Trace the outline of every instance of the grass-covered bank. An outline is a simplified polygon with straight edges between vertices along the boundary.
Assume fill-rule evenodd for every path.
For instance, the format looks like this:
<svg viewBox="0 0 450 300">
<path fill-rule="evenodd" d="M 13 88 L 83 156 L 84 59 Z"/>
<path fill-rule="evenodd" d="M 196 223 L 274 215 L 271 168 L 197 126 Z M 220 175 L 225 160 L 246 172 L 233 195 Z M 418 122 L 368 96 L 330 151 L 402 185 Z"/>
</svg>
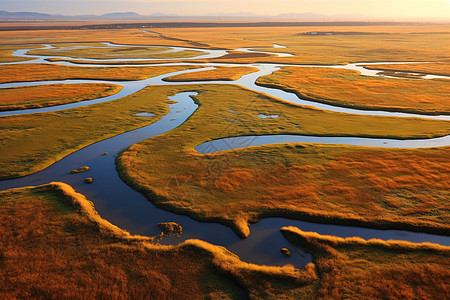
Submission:
<svg viewBox="0 0 450 300">
<path fill-rule="evenodd" d="M 429 243 L 418 244 L 394 241 L 366 240 L 359 238 L 340 238 L 332 236 L 326 236 L 311 232 L 306 232 L 294 227 L 283 227 L 282 231 L 289 241 L 312 252 L 320 283 L 318 287 L 316 296 L 320 299 L 441 299 L 450 293 L 450 287 L 447 283 L 450 279 L 450 272 L 448 268 L 450 261 L 450 247 L 446 247 Z"/>
<path fill-rule="evenodd" d="M 177 92 L 171 93 L 171 88 L 159 89 L 150 87 L 124 98 L 112 101 L 79 108 L 47 113 L 42 113 L 4 117 L 0 118 L 1 137 L 0 144 L 2 155 L 0 159 L 0 175 L 2 179 L 22 176 L 36 172 L 50 165 L 65 156 L 92 143 L 138 128 L 154 123 L 169 111 L 168 102 L 168 96 Z M 134 116 L 141 112 L 152 112 L 155 116 L 150 118 Z"/>
<path fill-rule="evenodd" d="M 202 71 L 197 72 L 181 74 L 169 77 L 163 79 L 164 81 L 173 82 L 200 81 L 230 81 L 237 80 L 244 75 L 252 73 L 258 71 L 258 69 L 251 67 L 218 67 L 212 70 Z"/>
<path fill-rule="evenodd" d="M 404 139 L 448 134 L 450 122 L 419 119 L 364 116 L 336 113 L 287 104 L 272 98 L 235 86 L 212 85 L 199 87 L 187 86 L 185 90 L 196 90 L 200 94 L 194 97 L 201 107 L 182 125 L 170 132 L 134 145 L 121 154 L 116 161 L 120 175 L 127 183 L 143 193 L 157 205 L 166 209 L 191 215 L 196 219 L 218 221 L 234 228 L 242 237 L 249 234 L 248 224 L 266 216 L 284 216 L 323 222 L 335 222 L 384 228 L 390 227 L 420 231 L 448 233 L 449 211 L 447 207 L 449 176 L 448 147 L 429 149 L 384 149 L 380 148 L 327 145 L 309 145 L 287 144 L 264 146 L 205 154 L 196 153 L 194 147 L 206 141 L 230 136 L 276 134 L 340 135 L 347 136 L 391 137 Z M 281 115 L 275 119 L 259 119 L 260 113 Z"/>
<path fill-rule="evenodd" d="M 413 62 L 424 61 L 432 62 L 446 60 L 450 49 L 450 36 L 447 25 L 397 26 L 326 26 L 325 22 L 321 27 L 312 26 L 259 27 L 209 28 L 155 28 L 154 31 L 176 38 L 188 38 L 196 42 L 229 49 L 236 49 L 242 47 L 267 47 L 262 49 L 256 49 L 263 51 L 293 53 L 294 57 L 284 57 L 256 58 L 256 61 L 269 61 L 283 63 L 310 64 L 341 64 L 351 62 L 402 61 L 409 61 Z M 333 33 L 330 35 L 321 34 L 315 35 L 310 33 L 318 31 L 322 33 Z M 274 43 L 287 47 L 285 48 L 273 48 Z M 234 62 L 241 62 L 240 58 L 236 57 Z M 241 60 L 248 61 L 248 57 Z"/>
<path fill-rule="evenodd" d="M 450 100 L 448 96 L 450 92 L 450 80 L 428 80 L 384 78 L 365 76 L 356 71 L 328 68 L 284 67 L 272 74 L 259 78 L 256 83 L 262 86 L 281 89 L 295 93 L 301 98 L 328 104 L 365 110 L 381 110 L 397 112 L 405 112 L 434 115 L 443 114 L 450 114 Z"/>
<path fill-rule="evenodd" d="M 22 82 L 60 80 L 73 79 L 93 79 L 104 80 L 121 81 L 142 80 L 172 72 L 196 68 L 195 66 L 171 66 L 159 67 L 155 66 L 143 67 L 123 67 L 105 68 L 89 67 L 67 66 L 51 64 L 19 64 L 15 65 L 0 65 L 0 83 Z"/>
<path fill-rule="evenodd" d="M 264 297 L 274 289 L 283 294 L 283 287 L 288 287 L 292 290 L 297 290 L 297 295 L 312 293 L 317 278 L 313 263 L 301 270 L 289 266 L 281 267 L 270 267 L 247 264 L 225 249 L 199 240 L 189 240 L 178 246 L 166 246 L 154 245 L 150 237 L 133 236 L 103 219 L 97 214 L 91 202 L 64 183 L 52 183 L 47 185 L 8 190 L 0 192 L 0 230 L 2 238 L 0 242 L 0 255 L 2 267 L 0 271 L 0 294 L 2 298 L 82 298 L 88 296 L 92 298 L 127 299 L 141 299 L 145 298 L 160 299 L 238 299 L 235 282 L 239 282 L 250 294 L 252 300 Z"/>
<path fill-rule="evenodd" d="M 6 88 L 0 89 L 0 111 L 26 109 L 53 106 L 100 98 L 118 93 L 123 87 L 116 85 L 91 83 L 89 84 L 69 84 L 47 85 L 11 88 Z"/>
<path fill-rule="evenodd" d="M 392 65 L 388 64 L 370 65 L 366 65 L 362 64 L 365 68 L 378 70 L 398 72 L 409 72 L 417 74 L 429 74 L 446 76 L 450 76 L 450 62 L 446 61 L 440 61 L 442 62 L 425 63 L 413 64 L 415 63 L 405 64 L 394 64 Z"/>
<path fill-rule="evenodd" d="M 114 59 L 118 58 L 123 59 L 148 59 L 146 58 L 155 59 L 188 58 L 198 56 L 203 54 L 206 52 L 194 50 L 186 50 L 171 52 L 167 52 L 174 48 L 166 47 L 126 46 L 114 47 L 116 46 L 108 46 L 104 44 L 93 44 L 82 44 L 84 48 L 71 49 L 71 46 L 77 46 L 77 44 L 68 45 L 64 44 L 55 44 L 56 48 L 48 49 L 42 49 L 32 50 L 27 53 L 31 55 L 50 56 L 58 56 L 75 58 L 98 59 Z"/>
<path fill-rule="evenodd" d="M 302 269 L 296 269 L 291 266 L 279 267 L 260 266 L 245 263 L 224 248 L 198 240 L 189 240 L 177 246 L 156 246 L 149 237 L 134 236 L 101 218 L 90 201 L 67 185 L 57 182 L 41 186 L 7 190 L 0 192 L 0 262 L 0 297 L 5 298 L 83 298 L 87 295 L 92 298 L 127 299 L 149 298 L 156 299 L 240 299 L 236 287 L 236 282 L 245 289 L 251 299 L 314 299 L 347 298 L 358 299 L 403 298 L 437 299 L 449 293 L 447 282 L 450 276 L 447 266 L 449 262 L 449 247 L 426 243 L 418 244 L 403 242 L 372 240 L 366 241 L 360 238 L 341 238 L 305 232 L 293 227 L 282 228 L 282 232 L 291 243 L 306 249 L 313 254 L 314 261 Z"/>
</svg>

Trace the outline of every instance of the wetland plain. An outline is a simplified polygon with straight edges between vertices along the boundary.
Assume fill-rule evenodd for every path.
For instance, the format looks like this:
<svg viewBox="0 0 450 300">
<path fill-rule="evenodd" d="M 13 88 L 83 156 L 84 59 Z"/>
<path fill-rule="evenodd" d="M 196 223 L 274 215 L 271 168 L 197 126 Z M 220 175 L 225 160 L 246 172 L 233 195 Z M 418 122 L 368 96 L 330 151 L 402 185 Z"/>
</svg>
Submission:
<svg viewBox="0 0 450 300">
<path fill-rule="evenodd" d="M 12 30 L 0 31 L 0 293 L 5 298 L 210 299 L 439 299 L 450 295 L 450 138 L 450 33 L 446 25 L 375 26 L 320 26 L 320 34 L 311 35 L 319 28 L 303 26 L 267 27 L 162 28 Z"/>
</svg>

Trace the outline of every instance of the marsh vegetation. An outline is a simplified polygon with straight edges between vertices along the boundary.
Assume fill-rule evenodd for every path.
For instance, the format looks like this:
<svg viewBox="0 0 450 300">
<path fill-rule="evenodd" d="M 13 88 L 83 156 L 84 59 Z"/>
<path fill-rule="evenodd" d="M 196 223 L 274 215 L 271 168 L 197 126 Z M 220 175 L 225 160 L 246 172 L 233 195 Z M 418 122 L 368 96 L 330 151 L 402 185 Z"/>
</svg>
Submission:
<svg viewBox="0 0 450 300">
<path fill-rule="evenodd" d="M 324 27 L 319 30 L 333 34 L 303 34 L 320 31 L 314 27 L 240 28 L 172 28 L 100 30 L 1 31 L 0 39 L 0 110 L 9 110 L 12 115 L 0 115 L 0 179 L 9 179 L 33 174 L 96 142 L 130 138 L 123 133 L 165 120 L 177 125 L 158 132 L 125 149 L 104 149 L 94 153 L 95 161 L 83 162 L 64 169 L 64 174 L 78 182 L 75 188 L 89 192 L 89 200 L 64 183 L 0 190 L 0 295 L 4 298 L 77 298 L 88 295 L 93 298 L 184 298 L 236 299 L 248 296 L 252 299 L 410 298 L 437 299 L 449 294 L 449 247 L 437 244 L 327 236 L 290 227 L 280 229 L 290 246 L 277 245 L 277 254 L 287 262 L 284 267 L 248 264 L 226 249 L 199 239 L 185 241 L 178 245 L 160 246 L 160 237 L 133 235 L 109 222 L 133 223 L 113 207 L 109 213 L 115 220 L 105 220 L 96 212 L 91 200 L 107 211 L 110 203 L 95 190 L 106 184 L 113 194 L 116 187 L 108 184 L 95 164 L 117 164 L 117 171 L 125 182 L 159 207 L 203 221 L 217 222 L 231 227 L 242 239 L 252 234 L 248 225 L 267 217 L 284 217 L 315 222 L 387 229 L 397 228 L 443 235 L 442 242 L 450 233 L 450 213 L 448 206 L 450 179 L 450 146 L 408 149 L 309 143 L 286 143 L 248 147 L 244 144 L 233 150 L 200 153 L 195 150 L 196 145 L 220 138 L 285 134 L 327 137 L 354 137 L 407 139 L 425 139 L 448 136 L 450 132 L 449 102 L 450 84 L 449 71 L 450 36 L 444 26 L 409 26 Z M 255 86 L 240 79 L 256 78 L 259 85 L 288 91 L 312 101 L 307 105 L 297 104 L 249 88 Z M 193 228 L 169 219 L 154 223 L 150 218 L 144 227 L 157 226 L 170 243 Z M 168 97 L 187 92 L 194 102 L 169 113 L 173 103 Z M 312 254 L 312 261 L 303 266 L 288 264 L 300 249 Z M 384 62 L 380 64 L 360 63 L 375 72 L 362 76 L 347 63 Z M 360 114 L 333 111 L 333 107 L 357 108 Z M 87 103 L 75 108 L 57 110 L 61 105 L 74 102 Z M 108 97 L 128 89 L 124 96 L 108 102 Z M 19 111 L 54 106 L 54 111 Z M 324 110 L 313 106 L 319 102 L 333 105 Z M 121 199 L 123 207 L 136 205 L 129 199 Z M 387 116 L 390 110 L 413 115 Z M 88 101 L 105 97 L 105 102 L 93 104 Z M 428 74 L 441 75 L 439 79 L 425 79 Z M 364 114 L 373 110 L 380 110 L 378 115 Z M 12 186 L 15 180 L 0 182 Z M 65 82 L 81 79 L 87 82 Z"/>
</svg>

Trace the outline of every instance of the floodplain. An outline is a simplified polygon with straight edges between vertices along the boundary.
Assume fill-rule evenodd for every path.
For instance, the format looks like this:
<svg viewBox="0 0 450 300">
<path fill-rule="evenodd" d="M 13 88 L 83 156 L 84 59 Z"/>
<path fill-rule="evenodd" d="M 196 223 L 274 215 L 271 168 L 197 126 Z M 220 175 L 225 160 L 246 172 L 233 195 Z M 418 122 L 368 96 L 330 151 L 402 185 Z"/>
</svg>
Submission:
<svg viewBox="0 0 450 300">
<path fill-rule="evenodd" d="M 450 36 L 447 25 L 396 26 L 374 26 L 162 28 L 0 31 L 0 232 L 0 294 L 2 298 L 91 298 L 228 299 L 361 299 L 444 298 L 450 294 L 450 211 L 447 204 L 450 197 L 450 97 Z M 283 136 L 320 137 L 324 142 L 274 142 L 251 146 L 253 137 Z M 332 137 L 364 138 L 376 141 L 387 140 L 379 146 L 328 142 Z M 229 148 L 199 149 L 202 144 L 228 138 Z M 161 233 L 161 224 L 175 224 L 178 234 Z M 404 147 L 392 147 L 390 140 L 406 142 Z M 414 141 L 428 142 L 427 146 L 415 146 Z M 313 230 L 302 230 L 300 221 Z"/>
</svg>

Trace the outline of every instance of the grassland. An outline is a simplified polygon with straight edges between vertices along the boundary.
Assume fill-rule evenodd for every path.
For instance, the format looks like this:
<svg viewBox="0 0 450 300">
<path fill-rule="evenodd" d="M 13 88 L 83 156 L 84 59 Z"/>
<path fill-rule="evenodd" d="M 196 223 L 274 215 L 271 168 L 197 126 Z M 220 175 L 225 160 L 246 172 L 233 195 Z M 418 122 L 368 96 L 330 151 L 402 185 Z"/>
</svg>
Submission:
<svg viewBox="0 0 450 300">
<path fill-rule="evenodd" d="M 266 58 L 270 57 L 274 57 L 274 55 L 262 53 L 253 53 L 237 51 L 228 51 L 229 53 L 217 58 L 205 59 L 194 59 L 186 60 L 180 59 L 180 61 L 188 63 L 234 63 L 238 60 L 239 63 L 253 63 L 259 60 L 255 59 L 263 57 Z M 172 60 L 162 59 L 161 60 L 149 61 L 137 60 L 133 61 L 111 62 L 102 62 L 101 65 L 121 65 L 125 64 L 129 65 L 138 64 L 150 64 L 169 63 L 173 62 Z M 68 62 L 78 64 L 88 64 L 97 63 L 92 61 L 86 60 L 79 60 L 60 58 L 49 58 L 48 61 L 55 62 Z"/>
<path fill-rule="evenodd" d="M 266 216 L 286 216 L 324 222 L 334 222 L 379 227 L 393 227 L 449 233 L 449 212 L 446 206 L 449 195 L 447 187 L 450 183 L 448 158 L 449 147 L 429 150 L 391 150 L 359 147 L 298 145 L 294 144 L 256 147 L 210 154 L 200 154 L 194 150 L 195 146 L 209 140 L 231 136 L 274 134 L 297 134 L 335 136 L 353 136 L 407 138 L 421 138 L 450 134 L 450 122 L 410 118 L 375 117 L 335 113 L 293 105 L 235 86 L 210 85 L 198 87 L 177 87 L 179 91 L 195 89 L 199 94 L 196 98 L 200 106 L 193 116 L 181 126 L 171 132 L 134 145 L 122 154 L 117 161 L 121 177 L 158 205 L 170 210 L 179 211 L 200 219 L 216 220 L 232 227 L 242 236 L 248 236 L 248 223 Z M 281 115 L 276 119 L 258 119 L 260 113 Z"/>
<path fill-rule="evenodd" d="M 2 153 L 0 160 L 0 178 L 7 178 L 27 175 L 42 169 L 57 161 L 68 154 L 88 145 L 115 135 L 153 123 L 168 112 L 167 93 L 159 93 L 159 89 L 147 88 L 133 95 L 121 99 L 80 108 L 48 113 L 43 113 L 5 117 L 0 118 L 1 137 L 0 146 Z M 139 112 L 151 112 L 156 116 L 152 118 L 134 116 Z"/>
<path fill-rule="evenodd" d="M 171 132 L 132 146 L 116 160 L 121 177 L 159 206 L 204 220 L 214 220 L 230 226 L 243 237 L 249 234 L 248 224 L 270 216 L 281 216 L 312 221 L 383 228 L 398 228 L 449 234 L 450 214 L 448 206 L 450 179 L 450 147 L 411 150 L 401 149 L 394 150 L 336 145 L 286 144 L 256 147 L 201 155 L 193 147 L 208 140 L 230 136 L 271 134 L 342 135 L 401 138 L 422 138 L 449 135 L 450 122 L 420 119 L 360 116 L 329 112 L 290 104 L 235 86 L 197 86 L 151 87 L 127 98 L 83 108 L 51 113 L 0 118 L 0 179 L 30 174 L 89 144 L 154 122 L 168 111 L 167 96 L 186 91 L 198 91 L 195 101 L 201 106 L 186 123 Z M 287 228 L 282 230 L 288 239 L 313 253 L 314 262 L 301 269 L 258 266 L 244 263 L 223 248 L 192 240 L 175 247 L 154 245 L 151 238 L 132 236 L 98 217 L 89 202 L 64 184 L 2 191 L 0 197 L 0 298 L 75 298 L 236 299 L 236 281 L 248 292 L 251 299 L 412 299 L 440 299 L 449 295 L 449 247 L 321 236 Z M 320 27 L 320 31 L 333 31 L 333 36 L 304 34 L 319 31 L 317 27 L 155 29 L 151 32 L 139 29 L 101 30 L 0 31 L 0 43 L 61 43 L 57 48 L 101 42 L 144 45 L 141 49 L 113 53 L 105 48 L 91 54 L 106 57 L 138 57 L 147 53 L 145 45 L 188 46 L 234 49 L 241 47 L 266 47 L 266 51 L 294 53 L 295 57 L 280 58 L 266 54 L 233 52 L 221 58 L 189 62 L 262 62 L 333 64 L 363 61 L 429 61 L 433 63 L 391 66 L 407 71 L 447 75 L 450 34 L 445 26 L 410 26 Z M 440 81 L 427 81 L 426 86 L 407 80 L 382 80 L 378 78 L 356 92 L 368 94 L 364 108 L 376 100 L 381 105 L 431 113 L 448 109 L 447 85 Z M 0 82 L 88 78 L 118 80 L 138 80 L 177 70 L 184 67 L 88 68 L 30 64 L 0 67 Z M 355 89 L 350 79 L 360 75 L 337 73 L 338 77 L 326 78 L 321 74 L 309 74 L 316 80 Z M 404 90 L 396 99 L 381 99 L 372 93 L 378 85 L 391 90 L 397 81 Z M 200 80 L 216 79 L 227 72 L 223 70 L 185 75 L 185 79 Z M 325 84 L 315 88 L 316 94 L 333 101 L 341 98 Z M 0 62 L 15 60 L 11 55 L 16 46 L 0 47 Z M 135 117 L 136 112 L 153 112 L 154 118 Z M 84 57 L 88 50 L 73 49 L 73 57 Z M 260 113 L 281 116 L 276 119 L 259 119 Z M 426 102 L 415 101 L 417 95 L 426 96 Z M 286 49 L 272 48 L 273 43 L 285 45 Z M 337 32 L 356 32 L 360 34 L 341 34 Z"/>
<path fill-rule="evenodd" d="M 450 40 L 448 31 L 446 26 L 438 25 L 428 26 L 374 26 L 348 27 L 344 26 L 334 27 L 321 26 L 320 31 L 327 32 L 335 32 L 330 36 L 314 36 L 303 33 L 319 31 L 318 27 L 261 27 L 221 28 L 154 28 L 152 32 L 138 29 L 106 30 L 51 30 L 47 31 L 36 38 L 36 32 L 30 31 L 4 31 L 0 33 L 0 42 L 4 44 L 17 43 L 55 43 L 94 42 L 107 41 L 122 44 L 177 46 L 183 46 L 192 47 L 191 41 L 205 46 L 199 48 L 205 48 L 209 46 L 213 48 L 235 49 L 242 47 L 266 47 L 267 51 L 294 53 L 295 57 L 278 58 L 270 57 L 241 58 L 235 57 L 234 62 L 244 61 L 249 62 L 273 61 L 289 63 L 340 64 L 349 62 L 372 61 L 420 61 L 439 62 L 447 60 L 450 49 Z M 272 48 L 273 43 L 284 45 L 286 49 Z M 358 32 L 361 34 L 340 34 L 338 33 Z M 172 39 L 162 38 L 159 33 Z"/>
<path fill-rule="evenodd" d="M 16 46 L 12 45 L 8 46 L 1 46 L 0 44 L 0 63 L 4 63 L 19 62 L 26 61 L 30 60 L 30 58 L 20 57 L 16 57 L 12 55 L 15 49 L 16 50 L 29 48 L 33 46 L 26 45 L 22 46 Z M 41 46 L 37 46 L 35 47 L 39 47 Z"/>
<path fill-rule="evenodd" d="M 117 85 L 101 84 L 92 84 L 75 84 L 71 85 L 67 84 L 34 86 L 26 87 L 6 88 L 0 89 L 0 110 L 11 110 L 26 109 L 59 105 L 104 97 L 115 94 L 123 88 Z"/>
<path fill-rule="evenodd" d="M 158 58 L 162 59 L 173 58 L 191 58 L 205 53 L 201 51 L 191 50 L 185 50 L 177 52 L 164 53 L 172 49 L 168 47 L 113 47 L 105 46 L 101 47 L 94 45 L 92 46 L 86 45 L 86 48 L 66 49 L 59 47 L 52 49 L 38 49 L 29 51 L 29 55 L 55 56 L 59 56 L 76 58 L 97 59 L 114 59 L 119 58 L 123 59 L 148 58 Z"/>
<path fill-rule="evenodd" d="M 15 62 L 26 61 L 30 59 L 20 57 L 16 57 L 12 56 L 13 51 L 7 50 L 0 50 L 0 63 L 6 63 Z"/>
<path fill-rule="evenodd" d="M 97 64 L 109 66 L 133 65 L 140 65 L 144 64 L 148 65 L 164 63 L 172 63 L 175 61 L 166 59 L 150 61 L 148 60 L 116 61 L 103 61 L 99 63 L 98 61 L 87 60 L 81 59 L 73 59 L 59 58 L 53 57 L 55 58 L 48 58 L 47 61 L 52 62 L 69 62 L 73 64 L 79 65 L 92 64 Z M 192 61 L 188 61 L 189 64 Z"/>
<path fill-rule="evenodd" d="M 385 61 L 418 61 L 439 62 L 447 59 L 450 51 L 450 35 L 446 26 L 435 25 L 437 26 L 376 26 L 348 27 L 344 26 L 334 27 L 278 27 L 250 28 L 246 27 L 229 29 L 230 28 L 159 28 L 154 30 L 175 38 L 182 38 L 188 36 L 191 40 L 201 43 L 229 49 L 235 49 L 241 47 L 267 47 L 261 51 L 285 52 L 295 54 L 295 57 L 275 58 L 253 58 L 256 62 L 267 61 L 289 63 L 328 64 L 341 64 L 350 62 Z M 327 32 L 334 32 L 334 35 L 317 35 L 303 34 L 316 31 Z M 285 49 L 272 47 L 273 43 L 279 44 L 288 47 Z M 359 32 L 359 34 L 341 34 L 349 32 Z M 236 57 L 235 62 L 240 61 Z"/>
<path fill-rule="evenodd" d="M 105 68 L 85 67 L 63 66 L 51 64 L 21 64 L 17 65 L 6 65 L 0 66 L 0 83 L 18 82 L 39 81 L 74 79 L 88 79 L 111 80 L 141 80 L 171 72 L 194 68 L 193 66 L 177 66 L 155 67 L 125 67 Z"/>
<path fill-rule="evenodd" d="M 218 67 L 212 70 L 203 71 L 192 73 L 181 74 L 165 78 L 164 77 L 164 81 L 173 81 L 177 82 L 184 81 L 214 81 L 212 80 L 231 81 L 237 80 L 244 75 L 258 71 L 258 68 L 248 67 Z"/>
<path fill-rule="evenodd" d="M 251 299 L 323 299 L 350 298 L 354 299 L 405 298 L 437 299 L 449 293 L 448 280 L 449 247 L 430 244 L 415 244 L 404 242 L 367 241 L 357 238 L 344 239 L 303 232 L 296 228 L 282 228 L 282 232 L 292 243 L 313 252 L 314 262 L 299 270 L 290 266 L 280 267 L 259 266 L 245 263 L 223 248 L 197 240 L 189 240 L 177 246 L 166 246 L 154 245 L 151 238 L 131 235 L 101 218 L 96 212 L 92 204 L 83 195 L 75 193 L 71 187 L 62 183 L 52 183 L 44 186 L 8 190 L 0 192 L 1 233 L 0 248 L 1 265 L 0 274 L 0 297 L 5 298 L 80 298 L 84 297 L 116 299 L 120 298 L 197 299 L 237 299 L 236 282 L 244 288 Z"/>
<path fill-rule="evenodd" d="M 330 236 L 324 236 L 314 233 L 304 232 L 294 227 L 286 227 L 281 230 L 290 241 L 312 251 L 320 283 L 317 289 L 316 297 L 320 299 L 439 299 L 450 294 L 450 287 L 447 283 L 450 279 L 450 272 L 448 268 L 450 261 L 450 248 L 431 244 L 416 244 L 404 242 L 373 240 L 366 241 L 360 238 L 349 238 L 343 239 Z"/>
<path fill-rule="evenodd" d="M 151 45 L 192 47 L 192 45 L 185 41 L 169 40 L 162 38 L 157 33 L 144 32 L 139 29 L 124 29 L 120 30 L 112 29 L 105 29 L 101 30 L 57 30 L 35 31 L 31 30 L 17 31 L 2 31 L 0 34 L 0 44 L 25 44 L 30 43 L 37 44 L 44 43 L 48 44 L 59 43 L 69 44 L 74 43 L 86 43 L 113 42 L 118 44 L 141 45 Z"/>
<path fill-rule="evenodd" d="M 368 65 L 364 65 L 368 69 L 372 69 L 390 71 L 395 71 L 410 72 L 420 74 L 430 74 L 446 76 L 450 76 L 450 62 L 437 62 L 435 63 L 427 63 L 413 64 L 415 63 L 408 64 L 392 65 L 386 64 L 382 64 L 374 66 Z"/>
<path fill-rule="evenodd" d="M 313 265 L 301 271 L 292 267 L 265 267 L 243 263 L 234 255 L 223 248 L 196 240 L 189 240 L 178 246 L 164 246 L 154 245 L 151 238 L 131 235 L 106 221 L 97 214 L 91 202 L 64 183 L 52 183 L 44 186 L 7 190 L 0 193 L 1 231 L 0 254 L 2 268 L 0 268 L 0 294 L 3 299 L 20 298 L 81 298 L 85 297 L 117 299 L 121 298 L 184 299 L 237 299 L 236 288 L 236 281 L 246 288 L 249 284 L 256 286 L 255 281 L 264 282 L 267 286 L 271 278 L 293 285 L 300 285 L 305 291 L 304 285 L 314 282 L 316 278 Z"/>
<path fill-rule="evenodd" d="M 450 114 L 450 80 L 425 80 L 382 78 L 359 75 L 358 71 L 327 68 L 284 67 L 270 75 L 260 77 L 257 81 L 258 85 L 273 87 L 294 92 L 299 96 L 316 101 L 329 104 L 360 109 L 396 111 L 420 113 L 425 114 Z"/>
</svg>

